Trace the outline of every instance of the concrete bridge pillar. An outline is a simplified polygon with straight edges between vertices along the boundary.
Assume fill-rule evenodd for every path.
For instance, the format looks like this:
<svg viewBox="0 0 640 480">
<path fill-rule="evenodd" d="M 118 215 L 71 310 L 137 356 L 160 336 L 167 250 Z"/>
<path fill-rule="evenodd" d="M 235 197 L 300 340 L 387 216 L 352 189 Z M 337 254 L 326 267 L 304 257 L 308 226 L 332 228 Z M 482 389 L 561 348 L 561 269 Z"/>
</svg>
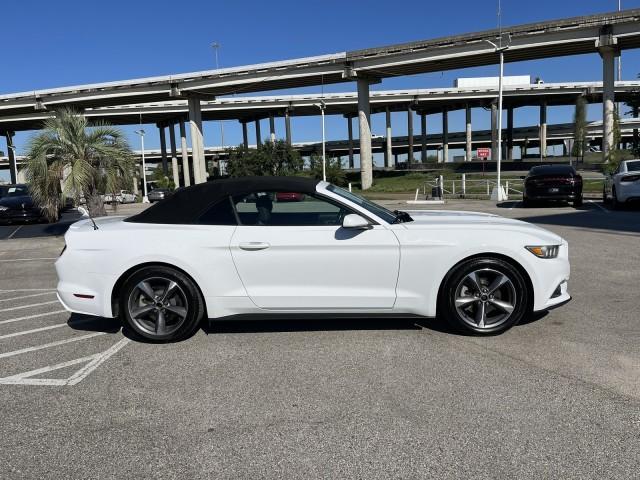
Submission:
<svg viewBox="0 0 640 480">
<path fill-rule="evenodd" d="M 247 122 L 245 121 L 241 121 L 242 126 L 243 140 L 243 144 L 244 148 L 248 148 L 249 145 L 248 140 Z"/>
<path fill-rule="evenodd" d="M 473 157 L 472 134 L 472 118 L 471 109 L 470 105 L 466 105 L 465 111 L 466 117 L 466 140 L 465 157 L 465 161 L 471 161 Z"/>
<path fill-rule="evenodd" d="M 7 148 L 7 154 L 9 162 L 10 182 L 13 184 L 17 183 L 18 173 L 15 153 L 15 149 L 13 141 L 14 132 L 5 131 L 5 136 Z"/>
<path fill-rule="evenodd" d="M 633 129 L 633 138 L 632 143 L 634 151 L 636 151 L 639 147 L 639 131 L 637 128 Z M 633 118 L 637 119 L 639 114 L 639 110 L 638 106 L 634 106 L 632 110 Z"/>
<path fill-rule="evenodd" d="M 602 149 L 604 162 L 608 162 L 610 151 L 614 149 L 614 117 L 615 85 L 614 77 L 615 69 L 615 57 L 619 55 L 617 47 L 617 39 L 608 32 L 603 32 L 596 44 L 603 63 L 603 136 Z"/>
<path fill-rule="evenodd" d="M 286 137 L 286 141 L 288 145 L 292 145 L 291 123 L 290 122 L 290 109 L 288 108 L 286 109 L 285 110 L 285 123 Z"/>
<path fill-rule="evenodd" d="M 392 162 L 392 139 L 391 116 L 391 112 L 387 106 L 385 111 L 386 129 L 386 137 L 385 160 L 385 166 L 388 168 L 393 168 L 394 166 Z"/>
<path fill-rule="evenodd" d="M 513 158 L 513 148 L 514 126 L 514 107 L 508 107 L 507 112 L 507 160 L 512 162 Z"/>
<path fill-rule="evenodd" d="M 408 164 L 412 164 L 414 161 L 414 146 L 413 123 L 413 111 L 410 104 L 407 109 L 407 125 L 408 135 L 408 156 L 407 158 Z"/>
<path fill-rule="evenodd" d="M 270 115 L 269 117 L 270 135 L 270 139 L 271 143 L 275 143 L 276 139 L 275 128 L 275 121 L 273 115 Z"/>
<path fill-rule="evenodd" d="M 348 134 L 348 156 L 349 168 L 354 168 L 354 149 L 353 132 L 352 117 L 349 115 L 344 115 L 347 120 Z"/>
<path fill-rule="evenodd" d="M 192 158 L 194 174 L 194 183 L 197 184 L 206 182 L 207 178 L 206 166 L 204 154 L 204 145 L 202 125 L 201 108 L 200 98 L 194 96 L 188 98 L 189 112 L 189 119 L 191 135 Z"/>
<path fill-rule="evenodd" d="M 540 107 L 540 119 L 539 134 L 540 152 L 540 156 L 541 160 L 547 157 L 547 103 L 543 101 Z"/>
<path fill-rule="evenodd" d="M 442 159 L 443 163 L 448 162 L 449 156 L 448 133 L 448 107 L 444 107 L 442 113 L 442 134 L 443 144 L 442 142 L 443 154 Z"/>
<path fill-rule="evenodd" d="M 497 142 L 498 144 L 497 137 L 497 117 L 498 113 L 497 108 L 497 103 L 492 101 L 491 106 L 491 161 L 497 161 L 498 153 Z"/>
<path fill-rule="evenodd" d="M 261 131 L 260 126 L 260 119 L 255 119 L 255 124 L 256 145 L 258 147 L 262 145 Z"/>
<path fill-rule="evenodd" d="M 372 150 L 371 143 L 370 110 L 370 101 L 369 88 L 370 80 L 366 78 L 357 78 L 358 105 L 359 129 L 360 136 L 359 140 L 360 146 L 361 184 L 362 190 L 367 190 L 372 186 L 373 180 Z"/>
<path fill-rule="evenodd" d="M 181 119 L 179 122 L 179 126 L 181 141 L 181 154 L 182 158 L 183 180 L 184 186 L 187 187 L 191 185 L 191 180 L 187 144 L 185 124 L 184 120 Z"/>
<path fill-rule="evenodd" d="M 169 135 L 170 141 L 171 155 L 172 171 L 174 184 L 176 188 L 180 186 L 180 180 L 178 163 L 175 132 L 175 123 L 169 123 Z"/>
<path fill-rule="evenodd" d="M 167 151 L 165 131 L 165 124 L 161 123 L 158 123 L 157 126 L 159 130 L 160 144 L 161 156 L 161 160 L 163 175 L 166 176 L 168 175 L 168 168 Z"/>
<path fill-rule="evenodd" d="M 426 114 L 423 110 L 420 115 L 421 115 L 421 162 L 426 164 L 427 160 L 427 119 Z"/>
</svg>

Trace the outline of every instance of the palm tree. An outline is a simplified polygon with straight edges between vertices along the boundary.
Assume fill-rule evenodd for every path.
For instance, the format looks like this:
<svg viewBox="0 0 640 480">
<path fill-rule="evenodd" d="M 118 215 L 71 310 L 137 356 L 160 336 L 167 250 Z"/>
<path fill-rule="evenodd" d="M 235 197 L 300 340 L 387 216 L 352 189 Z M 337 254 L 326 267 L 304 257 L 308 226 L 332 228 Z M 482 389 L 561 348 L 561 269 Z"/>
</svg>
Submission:
<svg viewBox="0 0 640 480">
<path fill-rule="evenodd" d="M 34 201 L 42 208 L 49 221 L 56 221 L 64 199 L 71 198 L 79 205 L 81 198 L 86 199 L 89 211 L 92 216 L 106 215 L 100 191 L 113 192 L 129 187 L 133 175 L 134 163 L 132 152 L 122 131 L 103 122 L 90 127 L 86 117 L 69 108 L 63 108 L 44 122 L 43 130 L 31 138 L 27 146 L 26 175 Z"/>
</svg>

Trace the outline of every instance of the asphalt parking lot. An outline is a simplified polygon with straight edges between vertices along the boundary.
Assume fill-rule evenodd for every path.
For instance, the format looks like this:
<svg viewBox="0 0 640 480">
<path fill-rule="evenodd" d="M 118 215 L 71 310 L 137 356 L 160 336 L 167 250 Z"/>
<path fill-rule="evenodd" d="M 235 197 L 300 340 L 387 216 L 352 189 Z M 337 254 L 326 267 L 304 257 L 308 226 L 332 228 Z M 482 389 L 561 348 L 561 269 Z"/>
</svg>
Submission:
<svg viewBox="0 0 640 480">
<path fill-rule="evenodd" d="M 131 341 L 113 320 L 68 315 L 56 301 L 53 263 L 64 245 L 61 236 L 23 238 L 17 233 L 0 241 L 0 478 L 564 478 L 637 478 L 640 467 L 640 317 L 640 209 L 610 212 L 598 202 L 586 202 L 581 210 L 566 206 L 523 209 L 516 200 L 497 206 L 485 201 L 449 201 L 446 205 L 428 207 L 488 211 L 537 223 L 565 237 L 570 243 L 572 302 L 496 337 L 478 338 L 455 335 L 436 320 L 225 321 L 199 331 L 193 338 L 177 344 L 155 345 Z M 398 202 L 384 201 L 395 208 L 410 208 Z"/>
</svg>

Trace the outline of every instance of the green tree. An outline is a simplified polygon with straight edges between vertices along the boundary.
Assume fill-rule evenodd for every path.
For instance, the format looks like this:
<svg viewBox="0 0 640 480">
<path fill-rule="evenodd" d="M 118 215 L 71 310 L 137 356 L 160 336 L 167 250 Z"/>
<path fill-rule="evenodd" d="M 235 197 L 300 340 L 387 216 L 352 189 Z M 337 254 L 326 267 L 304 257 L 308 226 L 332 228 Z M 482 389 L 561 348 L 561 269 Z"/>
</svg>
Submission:
<svg viewBox="0 0 640 480">
<path fill-rule="evenodd" d="M 342 168 L 342 163 L 340 158 L 334 158 L 328 157 L 326 160 L 326 177 L 327 181 L 336 185 L 341 186 L 346 185 L 346 176 L 345 172 Z M 322 155 L 315 155 L 310 156 L 309 171 L 312 177 L 319 180 L 323 179 Z"/>
<path fill-rule="evenodd" d="M 587 110 L 587 100 L 582 96 L 578 96 L 576 103 L 574 117 L 574 142 L 572 154 L 577 158 L 583 158 L 586 144 Z"/>
<path fill-rule="evenodd" d="M 250 176 L 283 176 L 299 174 L 303 168 L 303 161 L 298 151 L 294 150 L 285 140 L 278 140 L 274 142 L 269 141 L 265 142 L 256 149 L 248 149 L 243 146 L 239 146 L 230 150 L 227 171 L 231 177 Z"/>
<path fill-rule="evenodd" d="M 173 190 L 175 189 L 175 184 L 173 180 L 166 175 L 164 173 L 162 166 L 158 165 L 153 171 L 151 176 L 151 180 L 154 184 L 156 188 L 161 188 Z"/>
<path fill-rule="evenodd" d="M 101 193 L 114 192 L 130 186 L 134 167 L 134 162 L 131 150 L 121 130 L 103 123 L 89 127 L 87 119 L 72 109 L 64 108 L 55 112 L 55 116 L 45 120 L 42 131 L 31 137 L 27 145 L 26 175 L 34 201 L 42 208 L 49 221 L 56 221 L 65 198 L 73 198 L 77 204 L 85 197 L 90 214 L 96 216 L 105 214 Z M 99 187 L 104 184 L 104 191 Z"/>
</svg>

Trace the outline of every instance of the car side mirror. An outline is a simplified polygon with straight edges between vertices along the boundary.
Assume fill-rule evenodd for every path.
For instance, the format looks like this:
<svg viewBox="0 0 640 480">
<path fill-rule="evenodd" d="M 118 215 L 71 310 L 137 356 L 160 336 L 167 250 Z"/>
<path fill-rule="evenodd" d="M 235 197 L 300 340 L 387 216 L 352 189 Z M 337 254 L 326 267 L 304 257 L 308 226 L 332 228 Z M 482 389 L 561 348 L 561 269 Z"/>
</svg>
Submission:
<svg viewBox="0 0 640 480">
<path fill-rule="evenodd" d="M 78 207 L 77 210 L 80 214 L 83 217 L 88 218 L 89 216 L 89 214 L 87 210 L 83 207 Z"/>
<path fill-rule="evenodd" d="M 352 229 L 367 230 L 373 228 L 370 222 L 361 216 L 356 214 L 349 214 L 344 217 L 342 225 L 343 228 Z"/>
</svg>

